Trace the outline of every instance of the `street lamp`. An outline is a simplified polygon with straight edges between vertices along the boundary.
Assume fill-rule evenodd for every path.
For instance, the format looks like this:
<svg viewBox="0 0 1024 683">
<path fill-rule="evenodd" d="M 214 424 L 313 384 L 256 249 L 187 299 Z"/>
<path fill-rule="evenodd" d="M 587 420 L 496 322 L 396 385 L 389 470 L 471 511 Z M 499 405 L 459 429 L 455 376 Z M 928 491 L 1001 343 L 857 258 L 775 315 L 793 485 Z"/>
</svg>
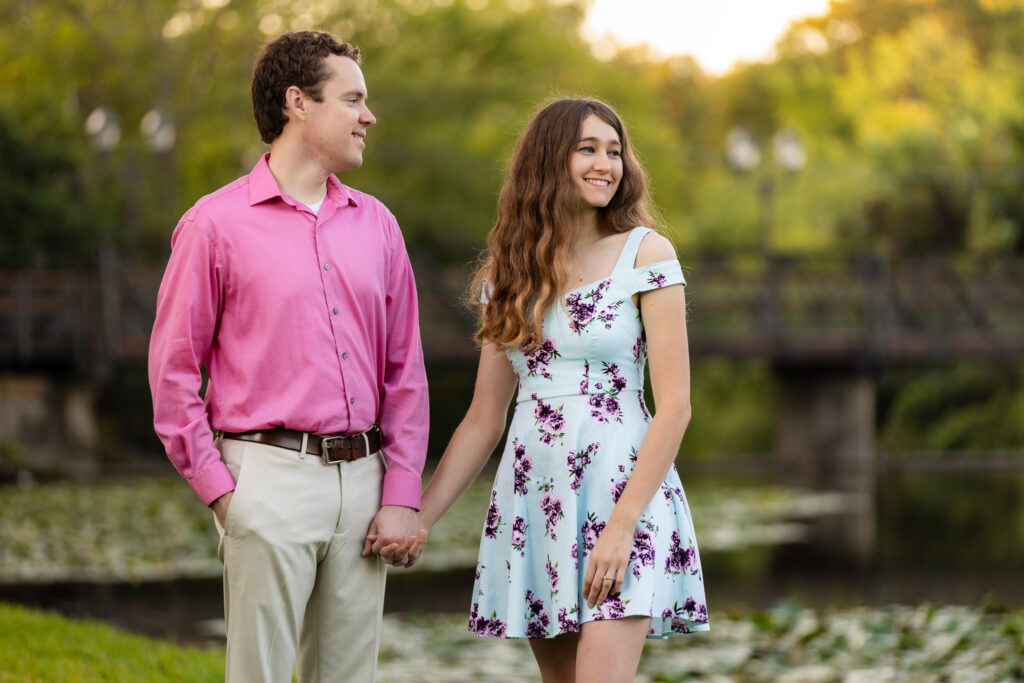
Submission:
<svg viewBox="0 0 1024 683">
<path fill-rule="evenodd" d="M 745 173 L 753 171 L 759 167 L 762 159 L 761 146 L 757 137 L 751 130 L 741 127 L 735 127 L 728 133 L 725 143 L 725 157 L 730 166 L 736 170 Z M 806 153 L 802 140 L 797 132 L 791 129 L 780 129 L 773 134 L 771 141 L 772 158 L 776 167 L 788 173 L 794 173 L 802 169 L 806 162 Z M 762 172 L 759 183 L 758 232 L 761 253 L 767 255 L 772 251 L 772 236 L 774 201 L 774 174 L 770 171 Z"/>
<path fill-rule="evenodd" d="M 158 153 L 165 153 L 173 147 L 176 137 L 176 130 L 170 115 L 160 109 L 151 109 L 141 118 L 140 129 L 150 149 Z"/>
<path fill-rule="evenodd" d="M 94 109 L 85 120 L 84 129 L 94 148 L 101 152 L 110 152 L 120 143 L 121 131 L 118 115 L 110 107 L 101 106 Z"/>
</svg>

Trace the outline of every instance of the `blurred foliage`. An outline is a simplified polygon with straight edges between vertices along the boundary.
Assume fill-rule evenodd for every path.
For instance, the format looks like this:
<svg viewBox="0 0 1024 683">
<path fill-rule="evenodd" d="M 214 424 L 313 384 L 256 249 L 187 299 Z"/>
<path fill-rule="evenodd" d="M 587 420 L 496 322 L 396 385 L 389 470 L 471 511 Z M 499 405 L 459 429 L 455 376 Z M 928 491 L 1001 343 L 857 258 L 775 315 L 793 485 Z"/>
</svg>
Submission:
<svg viewBox="0 0 1024 683">
<path fill-rule="evenodd" d="M 360 46 L 378 126 L 371 132 L 365 166 L 344 180 L 379 196 L 396 212 L 411 243 L 447 260 L 462 262 L 480 245 L 493 217 L 494 198 L 511 144 L 531 111 L 550 95 L 584 93 L 607 99 L 622 112 L 650 173 L 655 196 L 673 236 L 686 254 L 751 248 L 756 240 L 758 182 L 769 176 L 776 186 L 774 246 L 786 250 L 883 247 L 896 253 L 930 250 L 1024 250 L 1024 58 L 1017 46 L 1024 40 L 1024 5 L 1016 0 L 844 0 L 833 2 L 828 14 L 794 23 L 778 43 L 776 61 L 742 66 L 713 79 L 690 57 L 657 58 L 636 47 L 602 61 L 579 36 L 586 0 L 156 0 L 144 4 L 98 0 L 7 0 L 0 28 L 0 110 L 8 173 L 24 180 L 0 185 L 8 211 L 4 222 L 20 236 L 0 256 L 9 265 L 29 258 L 76 259 L 89 242 L 110 236 L 142 258 L 160 261 L 173 222 L 196 198 L 247 171 L 261 152 L 250 114 L 248 90 L 252 60 L 265 37 L 290 29 L 322 27 Z M 753 175 L 732 173 L 723 162 L 723 138 L 733 126 L 745 126 L 764 140 L 762 167 Z M 792 177 L 773 167 L 766 141 L 781 127 L 799 131 L 808 149 L 808 167 Z M 108 107 L 120 121 L 120 143 L 105 153 L 91 148 L 82 124 L 96 107 Z M 176 143 L 165 152 L 151 150 L 139 122 L 152 109 L 169 114 L 177 130 Z M 37 207 L 61 226 L 42 231 L 29 230 Z M 26 200 L 25 186 L 39 188 Z"/>
<path fill-rule="evenodd" d="M 925 451 L 940 452 L 977 449 L 992 450 L 1024 448 L 1024 366 L 1020 363 L 985 363 L 961 361 L 936 367 L 892 369 L 883 375 L 879 385 L 879 413 L 882 417 L 879 438 L 880 449 L 892 452 Z"/>
<path fill-rule="evenodd" d="M 380 197 L 396 214 L 419 262 L 465 264 L 482 247 L 510 146 L 532 110 L 552 94 L 587 94 L 608 100 L 621 112 L 650 175 L 654 197 L 686 264 L 705 256 L 756 248 L 760 220 L 772 224 L 772 245 L 780 251 L 872 252 L 899 256 L 935 252 L 1024 254 L 1024 5 L 1020 0 L 834 0 L 825 14 L 793 23 L 777 43 L 775 61 L 741 65 L 722 77 L 711 77 L 690 57 L 659 58 L 638 47 L 601 59 L 579 35 L 587 0 L 153 0 L 5 0 L 0 6 L 0 220 L 0 266 L 93 264 L 99 244 L 117 244 L 130 258 L 157 265 L 166 257 L 170 232 L 180 215 L 201 196 L 247 172 L 263 150 L 250 117 L 250 67 L 263 40 L 288 29 L 323 28 L 360 46 L 377 126 L 370 131 L 364 168 L 345 174 L 344 181 Z M 1009 379 L 988 373 L 990 399 L 941 414 L 929 410 L 931 393 L 951 395 L 940 383 L 906 373 L 907 394 L 888 403 L 896 413 L 882 416 L 885 448 L 986 447 L 1020 443 L 1020 428 L 1004 416 L 1024 398 L 1019 370 Z M 730 386 L 731 370 L 715 366 L 694 377 L 695 415 L 713 408 L 716 424 L 695 422 L 689 437 L 694 452 L 762 450 L 772 440 L 760 397 L 769 395 L 763 370 L 742 370 Z M 724 162 L 724 139 L 738 125 L 760 138 L 763 163 L 752 173 L 733 172 Z M 784 172 L 770 159 L 770 136 L 784 127 L 800 133 L 807 151 L 807 166 L 797 173 Z M 121 124 L 118 143 L 101 152 L 85 132 L 87 117 L 102 106 Z M 139 125 L 151 110 L 170 116 L 177 132 L 173 146 L 158 152 Z M 771 186 L 772 202 L 759 201 L 758 187 Z"/>
</svg>

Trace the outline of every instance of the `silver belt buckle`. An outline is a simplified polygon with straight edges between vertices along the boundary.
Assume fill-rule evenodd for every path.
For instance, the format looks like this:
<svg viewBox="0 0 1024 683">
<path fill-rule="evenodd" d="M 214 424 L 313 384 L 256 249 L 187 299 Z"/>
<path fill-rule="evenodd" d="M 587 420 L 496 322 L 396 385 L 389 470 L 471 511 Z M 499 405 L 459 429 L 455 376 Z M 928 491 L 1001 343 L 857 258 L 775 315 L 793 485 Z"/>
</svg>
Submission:
<svg viewBox="0 0 1024 683">
<path fill-rule="evenodd" d="M 322 462 L 326 465 L 336 464 L 345 460 L 343 459 L 331 459 L 329 455 L 329 443 L 336 441 L 341 441 L 347 438 L 343 436 L 333 436 L 329 437 L 321 437 L 321 456 Z"/>
<path fill-rule="evenodd" d="M 330 465 L 345 461 L 340 459 L 335 460 L 330 458 L 329 453 L 329 444 L 334 441 L 339 441 L 351 439 L 354 435 L 350 436 L 334 436 L 321 438 L 321 459 L 325 465 Z M 371 455 L 368 437 L 368 431 L 364 431 L 358 435 L 362 437 L 364 445 L 364 457 Z"/>
</svg>

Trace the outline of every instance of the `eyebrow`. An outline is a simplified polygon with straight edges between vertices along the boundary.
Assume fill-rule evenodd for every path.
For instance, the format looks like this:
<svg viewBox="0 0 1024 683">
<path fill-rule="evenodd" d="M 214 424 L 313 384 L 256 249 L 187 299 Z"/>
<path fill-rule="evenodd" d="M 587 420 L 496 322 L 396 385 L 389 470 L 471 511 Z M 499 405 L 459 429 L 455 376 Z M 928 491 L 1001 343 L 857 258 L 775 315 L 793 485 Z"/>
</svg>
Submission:
<svg viewBox="0 0 1024 683">
<path fill-rule="evenodd" d="M 352 90 L 348 91 L 341 94 L 341 97 L 345 98 L 348 97 L 355 96 L 366 99 L 366 92 L 357 88 Z"/>
<path fill-rule="evenodd" d="M 585 142 L 600 142 L 604 141 L 612 145 L 617 145 L 621 146 L 621 142 L 618 138 L 605 140 L 595 137 L 586 137 L 578 140 L 578 144 Z"/>
</svg>

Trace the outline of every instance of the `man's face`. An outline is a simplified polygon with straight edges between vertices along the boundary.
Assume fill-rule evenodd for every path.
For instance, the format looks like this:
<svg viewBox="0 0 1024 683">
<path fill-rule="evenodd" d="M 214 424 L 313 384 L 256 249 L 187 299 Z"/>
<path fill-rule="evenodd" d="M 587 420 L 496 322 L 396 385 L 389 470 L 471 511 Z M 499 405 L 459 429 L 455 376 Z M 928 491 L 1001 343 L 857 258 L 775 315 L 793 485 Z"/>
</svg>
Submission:
<svg viewBox="0 0 1024 683">
<path fill-rule="evenodd" d="M 324 59 L 331 76 L 322 84 L 322 102 L 309 101 L 307 111 L 306 141 L 310 152 L 330 172 L 340 172 L 357 168 L 361 166 L 367 128 L 375 123 L 375 118 L 366 104 L 367 91 L 363 75 L 358 65 L 350 58 L 337 55 L 330 55 Z"/>
</svg>

